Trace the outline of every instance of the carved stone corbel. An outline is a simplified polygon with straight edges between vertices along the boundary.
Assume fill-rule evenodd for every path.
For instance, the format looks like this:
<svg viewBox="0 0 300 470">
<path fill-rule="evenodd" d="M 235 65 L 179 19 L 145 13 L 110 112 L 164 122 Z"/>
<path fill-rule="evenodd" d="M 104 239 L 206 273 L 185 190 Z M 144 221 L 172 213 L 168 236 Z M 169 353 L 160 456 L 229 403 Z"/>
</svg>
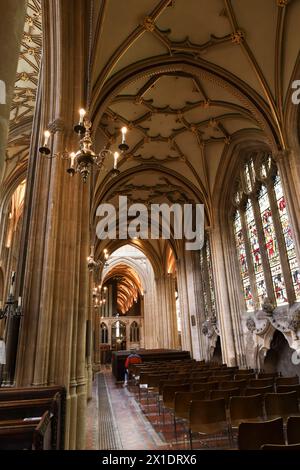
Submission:
<svg viewBox="0 0 300 470">
<path fill-rule="evenodd" d="M 248 317 L 246 321 L 246 326 L 248 330 L 252 333 L 256 330 L 256 324 L 253 318 L 252 317 Z"/>
<path fill-rule="evenodd" d="M 276 307 L 276 305 L 272 302 L 270 298 L 266 297 L 263 300 L 262 306 L 262 310 L 266 313 L 267 316 L 272 316 L 274 311 Z"/>
</svg>

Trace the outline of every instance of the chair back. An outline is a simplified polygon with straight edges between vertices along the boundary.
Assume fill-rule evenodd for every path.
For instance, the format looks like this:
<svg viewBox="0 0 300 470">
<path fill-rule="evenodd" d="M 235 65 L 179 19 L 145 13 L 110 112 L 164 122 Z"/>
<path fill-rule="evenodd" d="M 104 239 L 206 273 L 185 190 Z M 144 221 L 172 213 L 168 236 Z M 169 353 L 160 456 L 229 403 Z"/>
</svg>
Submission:
<svg viewBox="0 0 300 470">
<path fill-rule="evenodd" d="M 221 431 L 225 429 L 228 429 L 228 425 L 226 417 L 225 399 L 218 399 L 216 400 L 193 400 L 191 403 L 189 413 L 189 428 L 191 432 L 196 432 L 204 434 L 213 434 Z"/>
<path fill-rule="evenodd" d="M 248 386 L 251 387 L 258 387 L 273 386 L 274 384 L 274 378 L 260 378 L 258 379 L 250 379 L 248 383 Z"/>
<path fill-rule="evenodd" d="M 296 374 L 296 376 L 284 377 L 280 377 L 276 378 L 276 386 L 287 385 L 298 385 L 299 383 L 299 378 Z"/>
<path fill-rule="evenodd" d="M 239 427 L 238 434 L 238 446 L 239 450 L 258 450 L 265 444 L 276 444 L 283 445 L 285 442 L 284 437 L 283 422 L 283 418 L 278 418 L 273 420 L 261 422 L 252 423 L 248 422 L 242 422 Z"/>
<path fill-rule="evenodd" d="M 300 416 L 292 416 L 288 418 L 287 423 L 287 436 L 288 444 L 300 444 Z"/>
<path fill-rule="evenodd" d="M 230 406 L 229 405 L 229 401 L 230 397 L 235 396 L 239 396 L 240 394 L 240 389 L 236 388 L 231 388 L 233 389 L 221 390 L 212 390 L 210 393 L 210 399 L 214 400 L 215 399 L 219 399 L 223 398 L 225 401 L 226 407 Z"/>
<path fill-rule="evenodd" d="M 190 389 L 190 384 L 182 384 L 180 385 L 168 385 L 164 386 L 163 391 L 162 398 L 163 396 L 163 403 L 165 407 L 175 408 L 174 407 L 175 393 L 178 392 L 189 391 Z"/>
<path fill-rule="evenodd" d="M 205 400 L 207 393 L 206 391 L 202 391 L 188 392 L 184 391 L 182 392 L 175 392 L 174 409 L 174 413 L 176 417 L 179 417 L 187 419 L 189 415 L 189 409 L 190 407 L 191 401 L 198 400 Z"/>
<path fill-rule="evenodd" d="M 256 420 L 258 421 L 264 418 L 263 403 L 263 399 L 262 395 L 258 395 L 254 396 L 234 396 L 230 398 L 229 405 L 230 420 L 233 427 L 238 426 L 241 422 L 249 420 Z"/>
<path fill-rule="evenodd" d="M 270 419 L 278 417 L 286 418 L 291 415 L 299 413 L 299 408 L 297 394 L 294 390 L 293 392 L 281 393 L 271 393 L 265 395 L 265 407 L 267 418 Z"/>
<path fill-rule="evenodd" d="M 273 391 L 273 386 L 266 386 L 264 387 L 247 387 L 245 391 L 245 396 L 250 396 L 259 394 L 264 395 L 267 393 L 272 393 Z"/>
</svg>

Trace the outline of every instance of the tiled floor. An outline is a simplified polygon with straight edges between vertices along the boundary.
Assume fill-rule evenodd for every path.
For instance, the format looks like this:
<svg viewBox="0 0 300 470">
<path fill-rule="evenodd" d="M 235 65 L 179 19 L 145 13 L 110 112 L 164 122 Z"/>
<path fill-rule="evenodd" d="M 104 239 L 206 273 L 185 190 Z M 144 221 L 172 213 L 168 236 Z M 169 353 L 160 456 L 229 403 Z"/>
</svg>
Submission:
<svg viewBox="0 0 300 470">
<path fill-rule="evenodd" d="M 110 442 L 114 442 L 114 447 L 109 448 L 130 450 L 189 449 L 189 441 L 187 431 L 181 422 L 177 426 L 177 441 L 175 437 L 173 419 L 169 413 L 165 413 L 164 420 L 159 416 L 155 397 L 147 400 L 143 394 L 140 402 L 134 387 L 124 387 L 116 383 L 111 371 L 107 369 L 102 372 L 106 387 L 98 394 L 97 379 L 93 390 L 93 400 L 88 404 L 87 443 L 87 449 L 98 449 L 107 450 Z M 193 439 L 193 449 L 217 449 L 228 448 L 228 442 L 227 437 L 222 437 L 202 440 Z M 101 419 L 101 399 L 110 409 L 110 422 L 103 427 Z M 114 433 L 113 439 L 105 439 L 104 432 Z"/>
</svg>

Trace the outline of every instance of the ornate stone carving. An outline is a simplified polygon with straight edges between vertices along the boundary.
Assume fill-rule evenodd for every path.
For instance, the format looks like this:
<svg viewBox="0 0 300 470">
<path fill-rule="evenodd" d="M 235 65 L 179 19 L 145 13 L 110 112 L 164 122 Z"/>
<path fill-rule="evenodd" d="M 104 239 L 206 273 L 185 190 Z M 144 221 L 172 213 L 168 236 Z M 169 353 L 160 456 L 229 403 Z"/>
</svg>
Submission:
<svg viewBox="0 0 300 470">
<path fill-rule="evenodd" d="M 288 328 L 295 333 L 297 333 L 300 328 L 300 309 L 299 309 L 294 312 L 294 313 L 288 320 Z"/>
<path fill-rule="evenodd" d="M 208 337 L 209 339 L 212 338 L 215 333 L 215 326 L 210 319 L 208 320 L 206 320 L 202 325 L 202 326 L 201 330 L 203 335 Z"/>
<path fill-rule="evenodd" d="M 283 8 L 284 7 L 288 5 L 289 0 L 277 0 L 277 4 L 278 6 Z"/>
<path fill-rule="evenodd" d="M 146 16 L 143 21 L 143 25 L 146 30 L 152 32 L 154 31 L 155 27 L 155 25 L 152 19 L 148 16 Z"/>
<path fill-rule="evenodd" d="M 254 319 L 252 317 L 248 317 L 246 321 L 246 326 L 248 330 L 252 333 L 256 330 L 256 325 Z"/>
<path fill-rule="evenodd" d="M 245 37 L 244 31 L 238 30 L 231 34 L 231 39 L 232 43 L 236 44 L 240 44 L 244 41 Z"/>
<path fill-rule="evenodd" d="M 276 305 L 267 297 L 265 297 L 262 304 L 262 308 L 265 313 L 269 316 L 272 316 L 274 309 L 275 311 Z"/>
</svg>

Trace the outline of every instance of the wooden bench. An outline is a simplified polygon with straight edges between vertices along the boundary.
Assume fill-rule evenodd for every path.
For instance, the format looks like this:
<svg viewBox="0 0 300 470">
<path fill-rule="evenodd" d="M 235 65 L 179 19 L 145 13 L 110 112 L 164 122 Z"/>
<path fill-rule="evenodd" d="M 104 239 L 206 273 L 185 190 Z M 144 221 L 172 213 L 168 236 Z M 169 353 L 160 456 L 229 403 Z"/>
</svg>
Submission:
<svg viewBox="0 0 300 470">
<path fill-rule="evenodd" d="M 14 400 L 16 395 L 12 394 L 11 398 L 14 398 L 9 401 L 0 401 L 0 421 L 17 420 L 23 420 L 26 418 L 41 417 L 46 411 L 50 411 L 52 434 L 52 449 L 58 449 L 63 448 L 63 418 L 61 398 L 60 393 L 58 392 L 52 397 L 30 399 L 29 396 L 25 399 L 21 400 Z"/>
<path fill-rule="evenodd" d="M 49 411 L 46 411 L 40 419 L 32 421 L 17 420 L 5 421 L 0 421 L 0 450 L 49 450 L 53 449 L 52 422 L 53 417 Z"/>
</svg>

